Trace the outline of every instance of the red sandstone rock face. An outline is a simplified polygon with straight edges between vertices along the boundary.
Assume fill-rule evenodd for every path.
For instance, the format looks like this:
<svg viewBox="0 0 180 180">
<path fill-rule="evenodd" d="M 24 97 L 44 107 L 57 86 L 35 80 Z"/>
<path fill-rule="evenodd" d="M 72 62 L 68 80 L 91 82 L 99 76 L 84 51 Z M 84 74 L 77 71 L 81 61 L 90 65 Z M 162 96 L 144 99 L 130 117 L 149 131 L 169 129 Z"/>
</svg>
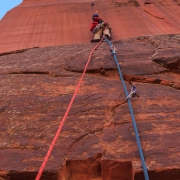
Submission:
<svg viewBox="0 0 180 180">
<path fill-rule="evenodd" d="M 0 178 L 4 180 L 30 180 L 34 179 L 69 103 L 90 52 L 95 44 L 82 44 L 40 48 L 0 54 L 0 98 Z M 109 46 L 104 42 L 95 52 L 72 108 L 43 174 L 42 180 L 102 180 L 144 180 L 130 115 L 122 85 L 118 75 L 116 67 L 109 50 Z M 162 35 L 160 36 L 146 36 L 114 42 L 117 51 L 117 55 L 128 90 L 130 91 L 129 81 L 135 82 L 140 97 L 132 98 L 132 104 L 149 173 L 150 180 L 177 180 L 180 176 L 180 102 L 180 44 L 180 35 Z"/>
<path fill-rule="evenodd" d="M 162 1 L 144 0 L 99 0 L 95 2 L 95 8 L 91 7 L 92 0 L 77 0 L 74 4 L 74 0 L 25 0 L 22 4 L 10 11 L 0 22 L 0 98 L 0 180 L 29 180 L 34 179 L 68 105 L 90 52 L 95 44 L 87 44 L 92 37 L 89 28 L 92 13 L 98 10 L 100 15 L 104 20 L 109 22 L 113 29 L 113 39 L 118 40 L 137 36 L 141 37 L 114 42 L 124 78 L 129 91 L 130 87 L 129 82 L 135 82 L 140 96 L 132 99 L 132 104 L 149 173 L 150 180 L 178 180 L 180 176 L 179 154 L 180 146 L 180 100 L 179 92 L 180 88 L 180 35 L 172 35 L 180 32 L 180 4 L 179 0 L 166 0 Z M 114 63 L 107 44 L 103 43 L 94 54 L 85 77 L 58 141 L 52 153 L 42 177 L 45 180 L 134 180 L 140 180 L 144 179 L 130 116 L 122 86 Z M 54 46 L 55 45 L 64 45 L 53 47 L 26 49 L 34 47 Z M 141 36 L 153 34 L 171 34 L 158 36 Z"/>
<path fill-rule="evenodd" d="M 40 47 L 57 45 L 70 44 L 86 43 L 91 40 L 92 36 L 89 30 L 89 25 L 92 21 L 91 16 L 97 9 L 100 15 L 105 21 L 109 22 L 113 30 L 113 39 L 116 40 L 144 35 L 159 34 L 165 34 L 180 33 L 180 0 L 166 0 L 162 1 L 158 0 L 155 1 L 151 0 L 97 0 L 94 7 L 91 6 L 92 0 L 38 0 L 25 0 L 22 4 L 7 13 L 4 18 L 0 22 L 0 52 L 6 52 L 21 49 L 35 47 Z"/>
</svg>

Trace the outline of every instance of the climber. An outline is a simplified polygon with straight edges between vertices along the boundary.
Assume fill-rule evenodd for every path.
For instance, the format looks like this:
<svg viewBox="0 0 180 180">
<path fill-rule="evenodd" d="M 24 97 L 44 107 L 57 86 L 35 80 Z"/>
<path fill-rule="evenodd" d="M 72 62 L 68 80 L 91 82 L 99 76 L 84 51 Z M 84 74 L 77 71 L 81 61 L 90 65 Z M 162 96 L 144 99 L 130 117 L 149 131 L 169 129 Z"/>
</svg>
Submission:
<svg viewBox="0 0 180 180">
<path fill-rule="evenodd" d="M 104 23 L 104 22 L 99 16 L 97 13 L 97 10 L 95 14 L 93 14 L 92 19 L 93 21 L 90 26 L 90 30 L 94 36 L 94 39 L 90 41 L 92 42 L 96 42 L 100 41 L 101 38 L 103 34 L 107 35 L 108 38 L 112 37 L 111 36 L 111 27 L 110 29 L 108 23 Z"/>
<path fill-rule="evenodd" d="M 95 26 L 100 25 L 102 26 L 103 25 L 103 21 L 99 16 L 98 14 L 93 14 L 92 19 L 93 21 L 90 26 L 90 30 L 94 35 L 96 32 L 97 29 L 98 31 L 98 27 Z M 100 29 L 100 26 L 99 27 Z"/>
</svg>

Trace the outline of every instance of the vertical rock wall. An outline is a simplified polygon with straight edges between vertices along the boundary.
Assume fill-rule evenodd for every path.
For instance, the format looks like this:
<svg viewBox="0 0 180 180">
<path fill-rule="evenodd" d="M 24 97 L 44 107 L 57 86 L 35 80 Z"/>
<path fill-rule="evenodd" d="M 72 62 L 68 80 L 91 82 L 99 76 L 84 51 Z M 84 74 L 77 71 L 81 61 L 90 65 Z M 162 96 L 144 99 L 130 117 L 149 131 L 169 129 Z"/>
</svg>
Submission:
<svg viewBox="0 0 180 180">
<path fill-rule="evenodd" d="M 0 22 L 0 52 L 6 52 L 14 50 L 35 47 L 39 47 L 68 44 L 76 44 L 88 42 L 91 40 L 92 36 L 89 30 L 89 26 L 92 20 L 91 16 L 97 9 L 99 14 L 105 21 L 109 22 L 113 30 L 113 39 L 116 40 L 131 37 L 154 34 L 163 34 L 180 33 L 180 22 L 179 18 L 180 14 L 179 7 L 179 0 L 152 1 L 148 0 L 99 0 L 94 2 L 95 6 L 91 6 L 92 1 L 88 0 L 83 1 L 81 0 L 72 1 L 74 0 L 50 0 L 42 0 L 38 1 L 34 0 L 25 0 L 23 3 L 8 12 Z"/>
</svg>

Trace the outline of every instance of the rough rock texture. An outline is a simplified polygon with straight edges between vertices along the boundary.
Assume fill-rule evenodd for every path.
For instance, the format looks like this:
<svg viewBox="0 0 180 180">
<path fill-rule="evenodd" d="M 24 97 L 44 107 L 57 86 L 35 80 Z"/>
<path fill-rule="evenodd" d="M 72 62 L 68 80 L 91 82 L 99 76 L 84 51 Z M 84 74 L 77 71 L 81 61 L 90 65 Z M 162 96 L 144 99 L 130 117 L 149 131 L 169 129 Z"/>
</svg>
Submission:
<svg viewBox="0 0 180 180">
<path fill-rule="evenodd" d="M 91 6 L 92 0 L 24 0 L 22 4 L 7 13 L 4 18 L 0 22 L 0 52 L 7 52 L 27 48 L 40 47 L 69 44 L 73 44 L 86 43 L 90 41 L 92 37 L 91 33 L 89 30 L 89 26 L 92 20 L 91 16 L 97 9 L 99 14 L 105 21 L 109 22 L 113 30 L 113 38 L 114 40 L 145 35 L 160 34 L 167 34 L 180 33 L 180 0 L 105 0 L 98 0 L 93 2 L 95 6 Z"/>
<path fill-rule="evenodd" d="M 0 128 L 0 180 L 29 180 L 34 179 L 70 101 L 90 52 L 95 44 L 82 44 L 30 49 L 0 54 Z M 130 115 L 122 85 L 114 62 L 107 43 L 103 42 L 93 56 L 82 84 L 69 115 L 43 174 L 42 179 L 47 180 L 120 180 L 143 180 L 144 178 Z M 136 97 L 131 100 L 149 173 L 150 180 L 177 180 L 180 176 L 180 95 L 180 35 L 172 35 L 149 36 L 141 36 L 137 38 L 115 41 L 114 44 L 117 49 L 117 55 L 128 90 L 130 91 L 130 82 L 135 82 L 140 97 Z"/>
</svg>

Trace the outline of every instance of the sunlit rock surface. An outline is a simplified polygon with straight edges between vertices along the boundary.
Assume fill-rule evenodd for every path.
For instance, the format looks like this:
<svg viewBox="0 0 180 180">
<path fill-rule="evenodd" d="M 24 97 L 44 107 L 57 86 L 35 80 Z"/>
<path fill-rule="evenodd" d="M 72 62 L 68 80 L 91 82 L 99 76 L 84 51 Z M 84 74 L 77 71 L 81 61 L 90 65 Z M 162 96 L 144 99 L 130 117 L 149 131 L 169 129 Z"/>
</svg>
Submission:
<svg viewBox="0 0 180 180">
<path fill-rule="evenodd" d="M 94 44 L 86 43 L 79 45 L 68 45 L 29 49 L 0 54 L 0 98 L 0 179 L 5 180 L 29 180 L 34 179 L 49 147 L 70 101 L 92 48 Z M 42 177 L 43 180 L 118 180 L 144 180 L 144 177 L 138 151 L 133 128 L 125 94 L 107 42 L 103 42 L 95 52 L 93 56 L 77 96 L 49 160 Z M 116 48 L 119 61 L 128 91 L 130 92 L 130 82 L 134 82 L 137 88 L 137 92 L 140 97 L 135 97 L 131 100 L 138 128 L 143 150 L 149 173 L 150 180 L 177 180 L 180 176 L 180 92 L 180 34 L 172 35 L 142 36 L 114 42 Z"/>
<path fill-rule="evenodd" d="M 180 64 L 180 0 L 98 0 L 91 6 L 92 0 L 24 0 L 22 4 L 9 11 L 0 22 L 0 115 L 0 180 L 31 180 L 35 178 L 50 145 L 67 108 L 82 73 L 90 52 L 95 45 L 90 43 L 92 36 L 89 30 L 92 14 L 97 10 L 99 14 L 105 21 L 109 22 L 113 30 L 113 43 L 117 50 L 117 54 L 128 91 L 130 92 L 132 82 L 136 84 L 138 97 L 134 97 L 131 101 L 149 174 L 150 180 L 176 180 L 180 179 Z M 46 180 L 144 180 L 143 172 L 125 94 L 108 44 L 104 41 L 94 53 L 85 76 L 61 133 L 50 157 L 41 179 Z"/>
<path fill-rule="evenodd" d="M 92 0 L 24 0 L 23 3 L 8 12 L 0 22 L 0 52 L 7 52 L 27 48 L 71 44 L 88 43 L 92 38 L 91 32 L 89 30 L 89 26 L 92 20 L 91 17 L 93 13 L 97 10 L 100 16 L 101 17 L 110 24 L 113 30 L 113 39 L 116 40 L 144 35 L 161 34 L 167 34 L 180 33 L 180 0 L 105 0 L 100 0 L 94 1 L 94 6 L 91 6 Z"/>
</svg>

